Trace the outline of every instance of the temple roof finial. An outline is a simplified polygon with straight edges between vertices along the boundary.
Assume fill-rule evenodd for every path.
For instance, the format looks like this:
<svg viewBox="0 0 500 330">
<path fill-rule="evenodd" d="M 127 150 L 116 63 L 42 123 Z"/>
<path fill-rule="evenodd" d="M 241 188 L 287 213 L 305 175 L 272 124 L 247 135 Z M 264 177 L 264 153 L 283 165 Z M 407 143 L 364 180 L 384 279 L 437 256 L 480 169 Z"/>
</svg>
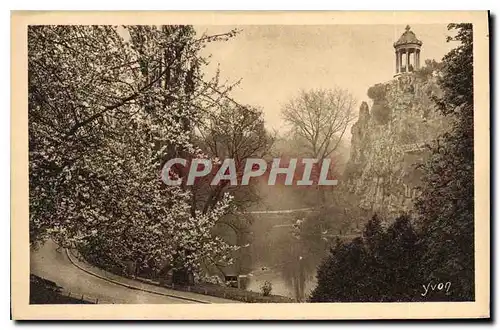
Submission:
<svg viewBox="0 0 500 330">
<path fill-rule="evenodd" d="M 403 46 L 405 47 L 408 45 L 412 45 L 421 46 L 422 42 L 421 41 L 417 39 L 414 32 L 409 29 L 411 29 L 410 25 L 406 25 L 405 31 L 401 36 L 394 44 L 395 48 Z"/>
</svg>

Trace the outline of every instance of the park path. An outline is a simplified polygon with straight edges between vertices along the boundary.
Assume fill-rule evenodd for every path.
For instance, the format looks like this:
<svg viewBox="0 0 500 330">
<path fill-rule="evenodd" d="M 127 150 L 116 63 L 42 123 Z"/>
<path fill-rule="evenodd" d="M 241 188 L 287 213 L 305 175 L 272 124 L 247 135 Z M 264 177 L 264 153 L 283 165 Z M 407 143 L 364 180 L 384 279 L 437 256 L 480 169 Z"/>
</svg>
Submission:
<svg viewBox="0 0 500 330">
<path fill-rule="evenodd" d="M 87 300 L 110 304 L 167 304 L 190 303 L 235 303 L 235 301 L 188 292 L 177 291 L 144 283 L 104 272 L 97 268 L 78 260 L 74 256 L 63 249 L 57 251 L 57 245 L 52 241 L 47 241 L 37 250 L 30 253 L 30 272 L 45 279 L 53 281 L 64 288 L 64 292 L 71 292 L 73 296 L 84 296 Z"/>
</svg>

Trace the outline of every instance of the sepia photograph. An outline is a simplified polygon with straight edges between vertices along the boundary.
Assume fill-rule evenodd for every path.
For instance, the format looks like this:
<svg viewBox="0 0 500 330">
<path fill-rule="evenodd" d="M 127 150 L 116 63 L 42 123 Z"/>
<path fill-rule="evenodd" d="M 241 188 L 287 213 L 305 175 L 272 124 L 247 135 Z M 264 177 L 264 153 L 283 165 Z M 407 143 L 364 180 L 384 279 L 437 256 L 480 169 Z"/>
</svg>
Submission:
<svg viewBox="0 0 500 330">
<path fill-rule="evenodd" d="M 14 316 L 23 319 L 68 318 L 173 319 L 410 318 L 489 317 L 489 45 L 488 12 L 404 12 L 248 14 L 238 13 L 192 13 L 70 13 L 14 12 L 12 18 L 13 88 L 12 119 L 12 276 Z"/>
</svg>

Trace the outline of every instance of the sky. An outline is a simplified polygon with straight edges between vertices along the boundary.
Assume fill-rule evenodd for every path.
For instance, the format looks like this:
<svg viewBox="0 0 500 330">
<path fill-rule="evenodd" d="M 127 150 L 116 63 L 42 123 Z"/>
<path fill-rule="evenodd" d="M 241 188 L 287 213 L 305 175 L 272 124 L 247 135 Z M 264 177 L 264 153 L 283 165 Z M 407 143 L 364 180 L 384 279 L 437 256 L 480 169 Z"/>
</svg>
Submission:
<svg viewBox="0 0 500 330">
<path fill-rule="evenodd" d="M 234 38 L 225 42 L 208 43 L 204 55 L 212 54 L 211 63 L 205 70 L 208 75 L 213 74 L 219 63 L 222 77 L 230 82 L 242 81 L 232 93 L 232 97 L 241 103 L 262 107 L 267 127 L 283 131 L 287 129 L 282 121 L 280 114 L 281 106 L 296 95 L 302 89 L 327 88 L 340 87 L 348 90 L 357 100 L 357 111 L 362 101 L 370 102 L 365 92 L 373 85 L 391 80 L 395 72 L 395 57 L 393 44 L 405 30 L 405 25 L 389 25 L 268 25 L 234 26 L 221 25 L 195 26 L 197 33 L 218 34 L 237 28 L 242 31 Z M 421 64 L 427 59 L 440 60 L 455 44 L 446 42 L 446 37 L 452 33 L 444 24 L 427 24 L 425 25 L 411 25 L 411 29 L 423 43 L 421 50 Z"/>
</svg>

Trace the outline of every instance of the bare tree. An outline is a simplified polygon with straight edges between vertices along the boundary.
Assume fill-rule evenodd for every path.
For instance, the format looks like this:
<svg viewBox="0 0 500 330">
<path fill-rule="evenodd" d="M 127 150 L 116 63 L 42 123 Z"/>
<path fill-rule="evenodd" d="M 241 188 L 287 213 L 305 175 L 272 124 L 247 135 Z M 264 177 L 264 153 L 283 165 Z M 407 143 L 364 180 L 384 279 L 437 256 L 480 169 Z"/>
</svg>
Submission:
<svg viewBox="0 0 500 330">
<path fill-rule="evenodd" d="M 201 143 L 204 148 L 213 156 L 221 158 L 233 158 L 239 166 L 246 158 L 253 157 L 262 157 L 267 154 L 273 143 L 274 138 L 272 134 L 265 129 L 263 114 L 261 110 L 250 106 L 245 106 L 226 102 L 220 106 L 220 110 L 209 117 L 207 121 L 198 125 L 198 130 L 203 139 Z"/>
<path fill-rule="evenodd" d="M 329 157 L 338 147 L 349 125 L 354 118 L 354 109 L 356 102 L 353 96 L 346 90 L 337 88 L 333 89 L 316 89 L 308 91 L 301 91 L 297 97 L 292 99 L 282 107 L 282 116 L 285 121 L 291 125 L 292 132 L 297 139 L 301 140 L 309 152 L 311 156 L 319 160 Z"/>
<path fill-rule="evenodd" d="M 303 153 L 308 156 L 315 158 L 321 164 L 324 159 L 331 158 L 333 153 L 341 146 L 341 142 L 347 129 L 354 118 L 354 109 L 356 102 L 353 96 L 346 90 L 337 88 L 333 89 L 315 89 L 307 91 L 302 90 L 298 96 L 292 99 L 282 107 L 282 116 L 286 123 L 291 126 L 291 131 L 292 139 L 298 142 Z M 326 202 L 325 187 L 318 189 L 319 197 L 322 204 Z"/>
<path fill-rule="evenodd" d="M 199 122 L 197 126 L 197 131 L 199 138 L 197 145 L 211 157 L 216 157 L 222 160 L 229 158 L 234 159 L 238 175 L 242 173 L 247 158 L 261 158 L 267 155 L 274 142 L 274 135 L 266 130 L 262 111 L 255 108 L 226 101 L 220 106 L 218 111 L 213 113 L 204 120 Z M 236 205 L 244 208 L 250 203 L 255 202 L 258 197 L 252 185 L 246 186 L 230 186 L 228 180 L 224 180 L 214 186 L 209 185 L 207 181 L 205 185 L 200 184 L 193 188 L 197 192 L 192 196 L 197 200 L 192 206 L 205 212 L 211 209 L 218 202 L 225 192 L 229 191 L 234 195 Z"/>
<path fill-rule="evenodd" d="M 197 123 L 196 130 L 196 143 L 208 156 L 222 160 L 229 158 L 234 160 L 237 173 L 240 181 L 247 158 L 261 158 L 267 155 L 274 142 L 274 135 L 265 128 L 263 114 L 261 110 L 251 106 L 242 105 L 228 99 L 218 106 L 216 111 L 212 112 Z M 232 186 L 228 180 L 222 180 L 216 185 L 210 185 L 213 174 L 204 180 L 200 180 L 198 184 L 191 187 L 192 197 L 192 211 L 199 210 L 205 213 L 214 207 L 222 199 L 224 192 L 229 192 L 234 197 L 233 204 L 238 210 L 242 211 L 260 199 L 255 183 L 251 181 L 249 185 L 240 185 Z M 235 240 L 231 243 L 242 247 L 251 241 L 250 227 L 253 219 L 251 215 L 235 213 L 224 217 L 218 222 L 216 228 L 217 234 Z M 225 275 L 226 271 L 248 272 L 251 266 L 250 262 L 251 257 L 247 248 L 233 254 L 234 263 L 232 271 L 214 262 L 214 266 L 221 274 Z"/>
</svg>

